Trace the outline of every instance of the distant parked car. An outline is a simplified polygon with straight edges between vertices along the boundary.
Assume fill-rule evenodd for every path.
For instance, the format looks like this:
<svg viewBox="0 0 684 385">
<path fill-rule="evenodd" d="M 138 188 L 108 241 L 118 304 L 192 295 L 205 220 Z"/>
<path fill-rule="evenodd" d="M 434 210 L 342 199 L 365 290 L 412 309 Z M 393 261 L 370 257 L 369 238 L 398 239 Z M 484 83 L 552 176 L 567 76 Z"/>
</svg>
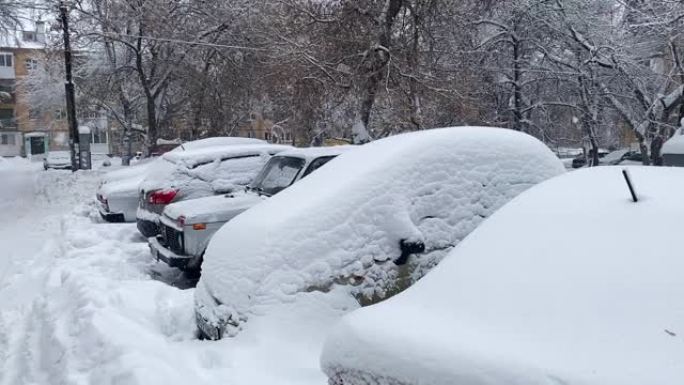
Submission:
<svg viewBox="0 0 684 385">
<path fill-rule="evenodd" d="M 678 129 L 675 133 L 671 138 L 664 143 L 661 152 L 663 159 L 663 164 L 666 166 L 675 166 L 684 167 L 684 136 L 682 133 L 682 129 Z"/>
<path fill-rule="evenodd" d="M 172 266 L 180 268 L 191 275 L 197 275 L 201 266 L 202 258 L 207 245 L 215 232 L 225 223 L 244 211 L 283 190 L 325 164 L 338 155 L 354 147 L 350 146 L 337 146 L 333 147 L 302 148 L 284 151 L 276 155 L 269 160 L 255 179 L 243 190 L 239 190 L 226 194 L 178 202 L 166 206 L 160 219 L 160 235 L 148 239 L 152 255 Z"/>
<path fill-rule="evenodd" d="M 407 133 L 377 140 L 340 155 L 312 174 L 271 198 L 234 218 L 219 229 L 210 241 L 204 256 L 202 275 L 195 292 L 195 308 L 198 327 L 206 338 L 215 339 L 236 334 L 245 321 L 269 305 L 312 292 L 342 292 L 364 304 L 374 303 L 406 288 L 430 270 L 474 228 L 506 202 L 533 185 L 565 171 L 559 159 L 543 144 L 531 136 L 511 130 L 480 127 L 459 127 Z"/>
<path fill-rule="evenodd" d="M 638 196 L 646 198 L 634 204 L 620 169 L 598 167 L 566 174 L 537 185 L 503 207 L 474 231 L 418 284 L 386 302 L 350 312 L 332 329 L 322 351 L 321 365 L 331 385 L 422 384 L 441 385 L 464 384 L 568 384 L 601 385 L 684 384 L 684 365 L 674 357 L 684 357 L 681 335 L 684 322 L 681 300 L 684 295 L 684 260 L 681 254 L 681 219 L 684 215 L 681 197 L 684 192 L 684 170 L 671 168 L 637 167 L 629 168 Z M 642 222 L 650 226 L 634 226 Z"/>
<path fill-rule="evenodd" d="M 72 169 L 71 158 L 71 153 L 68 151 L 49 151 L 47 155 L 43 161 L 43 166 L 45 170 L 52 169 Z"/>
<path fill-rule="evenodd" d="M 139 205 L 139 185 L 144 179 L 151 162 L 157 162 L 158 158 L 142 158 L 129 167 L 125 167 L 105 174 L 96 193 L 96 197 L 99 204 L 99 212 L 105 221 L 116 222 L 131 222 L 136 221 L 136 212 Z M 187 142 L 179 145 L 170 151 L 172 153 L 214 147 L 238 145 L 266 144 L 266 142 L 256 139 L 236 137 L 213 137 Z"/>
<path fill-rule="evenodd" d="M 159 233 L 159 217 L 167 205 L 179 201 L 229 193 L 243 188 L 251 182 L 272 155 L 293 148 L 289 146 L 265 144 L 222 146 L 210 147 L 193 150 L 168 152 L 150 167 L 138 190 L 139 204 L 136 215 L 137 226 L 141 234 L 147 238 L 155 236 Z"/>
<path fill-rule="evenodd" d="M 586 156 L 583 154 L 577 155 L 572 161 L 572 168 L 580 168 L 585 166 L 586 165 L 587 159 L 591 160 L 593 156 L 593 152 L 591 149 Z M 599 165 L 600 163 L 602 158 L 609 154 L 609 151 L 604 149 L 599 149 Z"/>
<path fill-rule="evenodd" d="M 628 149 L 621 149 L 609 153 L 600 159 L 599 165 L 631 165 L 642 164 L 642 156 L 641 152 Z"/>
</svg>

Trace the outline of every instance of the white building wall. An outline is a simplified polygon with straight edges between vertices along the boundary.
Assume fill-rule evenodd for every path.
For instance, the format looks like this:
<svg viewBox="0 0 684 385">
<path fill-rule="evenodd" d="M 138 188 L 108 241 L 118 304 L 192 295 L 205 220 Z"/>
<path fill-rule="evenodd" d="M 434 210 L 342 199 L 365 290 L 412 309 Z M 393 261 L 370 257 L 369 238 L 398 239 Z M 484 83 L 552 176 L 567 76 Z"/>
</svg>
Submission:
<svg viewBox="0 0 684 385">
<path fill-rule="evenodd" d="M 2 132 L 0 135 L 0 156 L 5 157 L 12 156 L 20 156 L 22 147 L 22 138 L 20 132 Z"/>
</svg>

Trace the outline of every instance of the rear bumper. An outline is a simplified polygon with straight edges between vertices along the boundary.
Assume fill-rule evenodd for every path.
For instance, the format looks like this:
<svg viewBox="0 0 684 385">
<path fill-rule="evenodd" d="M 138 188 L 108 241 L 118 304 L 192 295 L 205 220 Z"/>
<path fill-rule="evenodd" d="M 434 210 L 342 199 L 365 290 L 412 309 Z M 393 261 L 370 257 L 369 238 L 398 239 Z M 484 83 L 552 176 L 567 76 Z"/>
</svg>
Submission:
<svg viewBox="0 0 684 385">
<path fill-rule="evenodd" d="M 183 268 L 187 266 L 194 258 L 193 256 L 181 255 L 177 254 L 170 250 L 160 243 L 158 237 L 151 237 L 147 239 L 152 254 L 155 259 L 164 261 L 167 264 L 172 267 Z"/>
<path fill-rule="evenodd" d="M 99 210 L 101 216 L 105 221 L 114 223 L 118 223 L 125 222 L 125 218 L 123 213 L 109 213 L 102 211 L 104 210 Z"/>
<path fill-rule="evenodd" d="M 98 199 L 97 202 L 98 210 L 101 216 L 105 221 L 114 223 L 125 222 L 125 217 L 123 213 L 114 212 L 110 212 L 107 206 L 103 202 Z"/>
</svg>

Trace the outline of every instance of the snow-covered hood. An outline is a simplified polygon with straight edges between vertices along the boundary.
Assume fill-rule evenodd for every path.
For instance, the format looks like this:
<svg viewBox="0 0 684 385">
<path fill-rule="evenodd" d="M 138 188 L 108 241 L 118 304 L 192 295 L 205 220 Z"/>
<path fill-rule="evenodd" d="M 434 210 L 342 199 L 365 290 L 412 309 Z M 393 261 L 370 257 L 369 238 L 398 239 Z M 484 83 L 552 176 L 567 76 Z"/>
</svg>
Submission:
<svg viewBox="0 0 684 385">
<path fill-rule="evenodd" d="M 228 221 L 238 214 L 268 198 L 255 193 L 243 191 L 233 193 L 177 202 L 167 206 L 164 211 L 164 215 L 175 221 L 181 216 L 185 216 L 185 224 L 223 222 Z"/>
<path fill-rule="evenodd" d="M 127 197 L 138 197 L 138 188 L 144 177 L 144 175 L 140 175 L 124 179 L 117 180 L 102 184 L 98 189 L 98 194 L 106 198 L 126 196 Z"/>
</svg>

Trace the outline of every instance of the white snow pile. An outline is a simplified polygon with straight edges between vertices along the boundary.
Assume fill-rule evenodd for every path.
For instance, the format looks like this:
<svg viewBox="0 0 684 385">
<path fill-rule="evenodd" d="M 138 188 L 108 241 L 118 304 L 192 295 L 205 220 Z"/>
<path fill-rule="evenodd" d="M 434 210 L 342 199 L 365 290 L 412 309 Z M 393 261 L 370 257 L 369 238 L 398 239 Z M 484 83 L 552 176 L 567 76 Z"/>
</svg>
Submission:
<svg viewBox="0 0 684 385">
<path fill-rule="evenodd" d="M 225 146 L 240 145 L 259 144 L 263 145 L 268 143 L 263 140 L 253 138 L 235 137 L 209 137 L 211 138 L 200 139 L 183 143 L 169 152 L 185 151 L 211 147 Z"/>
<path fill-rule="evenodd" d="M 320 360 L 333 385 L 398 384 L 489 384 L 640 385 L 645 384 L 672 385 L 684 383 L 684 290 L 681 225 L 684 214 L 681 198 L 684 188 L 684 169 L 634 167 L 629 169 L 640 200 L 633 203 L 619 167 L 602 167 L 573 172 L 548 181 L 521 194 L 477 228 L 427 276 L 410 289 L 382 303 L 352 312 L 332 330 Z"/>
<path fill-rule="evenodd" d="M 458 127 L 398 135 L 373 142 L 341 155 L 311 175 L 263 203 L 236 217 L 217 232 L 208 246 L 196 295 L 197 310 L 208 322 L 227 327 L 227 335 L 235 334 L 247 317 L 262 313 L 273 304 L 292 301 L 306 292 L 333 290 L 338 284 L 363 302 L 378 300 L 402 289 L 421 277 L 485 218 L 522 191 L 537 183 L 564 172 L 562 164 L 548 148 L 533 137 L 510 130 L 480 127 Z M 410 257 L 407 264 L 398 267 L 394 262 L 400 257 L 400 240 L 425 244 L 425 252 Z"/>
<path fill-rule="evenodd" d="M 325 382 L 325 377 L 318 367 L 318 357 L 326 331 L 321 325 L 332 325 L 348 308 L 331 306 L 314 295 L 294 309 L 290 303 L 273 310 L 271 318 L 254 322 L 252 330 L 235 339 L 211 343 L 196 340 L 193 307 L 193 290 L 180 290 L 164 282 L 174 283 L 176 271 L 152 260 L 146 242 L 138 235 L 134 224 L 101 224 L 90 201 L 99 176 L 96 172 L 46 172 L 36 168 L 35 174 L 18 173 L 22 188 L 11 195 L 4 195 L 8 189 L 0 189 L 0 196 L 11 198 L 13 205 L 2 212 L 12 221 L 0 221 L 0 376 L 1 385 L 188 385 L 258 385 L 265 384 L 302 385 L 319 385 Z"/>
<path fill-rule="evenodd" d="M 31 162 L 24 158 L 20 157 L 0 157 L 0 169 L 4 170 L 20 168 L 27 168 L 31 166 Z"/>
</svg>

